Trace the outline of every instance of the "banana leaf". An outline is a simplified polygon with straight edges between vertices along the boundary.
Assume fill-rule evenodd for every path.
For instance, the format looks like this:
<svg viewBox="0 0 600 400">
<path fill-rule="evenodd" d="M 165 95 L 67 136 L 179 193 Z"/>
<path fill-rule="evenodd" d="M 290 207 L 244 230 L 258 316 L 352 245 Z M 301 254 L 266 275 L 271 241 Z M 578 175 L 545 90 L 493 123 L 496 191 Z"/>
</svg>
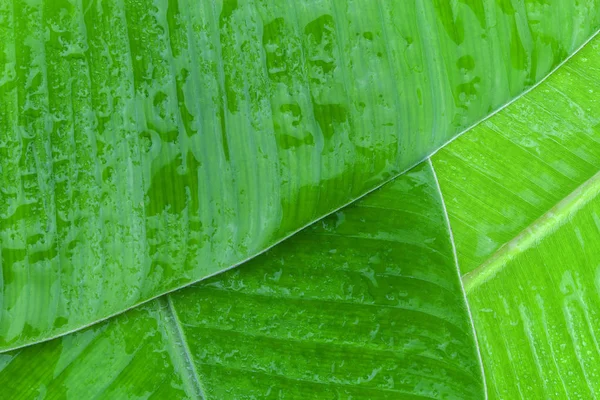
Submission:
<svg viewBox="0 0 600 400">
<path fill-rule="evenodd" d="M 595 334 L 600 330 L 600 269 L 600 129 L 600 37 L 595 37 L 581 51 L 534 90 L 501 112 L 450 144 L 433 157 L 456 241 L 456 247 L 464 283 L 481 347 L 490 397 L 510 399 L 565 398 L 596 398 L 600 393 L 600 348 Z"/>
<path fill-rule="evenodd" d="M 97 0 L 1 0 L 0 5 L 0 266 L 0 350 L 7 350 L 50 339 L 82 328 L 156 297 L 234 267 L 370 191 L 419 162 L 450 139 L 535 83 L 576 49 L 600 24 L 600 8 L 595 0 L 546 3 L 502 0 L 436 1 L 431 2 L 318 0 L 287 1 Z"/>
<path fill-rule="evenodd" d="M 594 398 L 599 391 L 598 244 L 600 225 L 598 195 L 600 39 L 593 39 L 565 64 L 561 64 L 598 27 L 598 6 L 593 2 L 454 1 L 408 4 L 390 1 L 209 2 L 175 1 L 32 1 L 0 2 L 0 152 L 0 349 L 0 368 L 0 398 L 390 398 Z M 558 67 L 545 81 L 490 118 L 468 129 Z M 407 173 L 401 173 L 462 132 L 461 136 Z M 202 279 L 192 287 L 161 295 Z"/>
<path fill-rule="evenodd" d="M 432 396 L 475 398 L 483 396 L 483 382 L 473 332 L 437 184 L 430 164 L 423 164 L 355 204 L 314 225 L 238 269 L 232 270 L 190 288 L 168 295 L 91 328 L 44 343 L 0 355 L 0 388 L 8 398 L 96 398 L 184 398 L 239 399 L 262 398 L 427 398 Z"/>
<path fill-rule="evenodd" d="M 600 350 L 595 334 L 600 328 L 599 308 L 600 222 L 600 131 L 596 129 L 600 107 L 600 37 L 595 37 L 533 90 L 471 129 L 424 162 L 369 195 L 308 228 L 245 265 L 159 299 L 80 332 L 0 355 L 0 384 L 10 398 L 80 398 L 84 396 L 107 398 L 191 398 L 224 399 L 281 398 L 483 399 L 594 398 L 598 393 Z"/>
</svg>

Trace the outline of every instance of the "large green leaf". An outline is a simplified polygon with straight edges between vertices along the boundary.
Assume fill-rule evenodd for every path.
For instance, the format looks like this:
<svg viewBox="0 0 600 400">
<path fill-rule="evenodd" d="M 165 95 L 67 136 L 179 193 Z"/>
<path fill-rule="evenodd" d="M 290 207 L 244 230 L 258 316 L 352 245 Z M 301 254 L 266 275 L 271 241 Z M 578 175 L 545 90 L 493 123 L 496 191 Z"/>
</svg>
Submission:
<svg viewBox="0 0 600 400">
<path fill-rule="evenodd" d="M 219 272 L 247 260 L 306 225 L 362 195 L 422 159 L 434 149 L 541 78 L 595 30 L 600 19 L 597 0 L 541 2 L 476 0 L 462 1 L 332 1 L 55 0 L 0 0 L 0 247 L 0 349 L 13 348 L 75 330 L 157 296 Z"/>
<path fill-rule="evenodd" d="M 596 335 L 600 328 L 600 146 L 600 38 L 596 37 L 572 59 L 533 91 L 436 154 L 433 159 L 448 208 L 463 273 L 463 278 L 479 339 L 491 397 L 509 399 L 528 398 L 594 398 L 600 395 L 600 348 Z"/>
<path fill-rule="evenodd" d="M 307 229 L 244 266 L 187 289 L 166 296 L 96 326 L 74 334 L 0 356 L 0 387 L 3 395 L 11 399 L 42 398 L 168 398 L 250 399 L 255 398 L 391 398 L 477 398 L 483 396 L 482 376 L 474 338 L 439 191 L 430 164 L 424 164 L 353 205 Z"/>
<path fill-rule="evenodd" d="M 489 398 L 593 398 L 600 393 L 600 349 L 595 334 L 600 328 L 599 300 L 600 228 L 600 142 L 596 125 L 600 108 L 600 37 L 595 38 L 539 86 L 447 146 L 425 163 L 354 204 L 311 227 L 245 265 L 83 331 L 1 356 L 0 384 L 12 398 L 79 396 L 86 390 L 101 397 L 160 396 L 222 398 L 484 398 L 484 384 L 455 263 L 463 261 L 463 280 L 478 336 Z M 458 244 L 455 251 L 450 226 Z"/>
<path fill-rule="evenodd" d="M 474 310 L 474 317 L 482 347 L 489 384 L 488 389 L 492 398 L 574 398 L 591 399 L 600 395 L 600 349 L 597 337 L 600 327 L 600 196 L 599 175 L 584 188 L 554 210 L 551 218 L 531 227 L 526 236 L 533 235 L 534 241 L 521 236 L 514 246 L 485 266 L 494 279 L 476 281 L 470 284 L 469 300 Z"/>
<path fill-rule="evenodd" d="M 470 276 L 477 275 L 473 270 L 495 257 L 491 255 L 517 236 L 524 237 L 522 233 L 538 219 L 553 219 L 549 211 L 559 202 L 600 171 L 600 63 L 599 41 L 597 37 L 538 87 L 490 119 L 482 123 L 440 151 L 432 158 L 447 202 L 462 273 Z"/>
</svg>

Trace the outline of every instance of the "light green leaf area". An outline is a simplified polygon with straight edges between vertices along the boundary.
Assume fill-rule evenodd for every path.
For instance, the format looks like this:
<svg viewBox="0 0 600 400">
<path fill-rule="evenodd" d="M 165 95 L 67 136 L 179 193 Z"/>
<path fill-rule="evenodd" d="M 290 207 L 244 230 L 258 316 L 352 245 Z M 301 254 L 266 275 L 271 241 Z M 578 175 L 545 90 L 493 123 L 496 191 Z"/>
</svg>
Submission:
<svg viewBox="0 0 600 400">
<path fill-rule="evenodd" d="M 483 264 L 501 247 L 512 240 L 543 215 L 553 218 L 549 211 L 558 203 L 600 170 L 600 39 L 596 36 L 572 58 L 532 91 L 436 153 L 432 160 L 438 174 L 455 238 L 461 273 L 467 274 Z"/>
<path fill-rule="evenodd" d="M 570 201 L 557 209 L 551 224 L 536 225 L 532 232 L 536 238 L 533 246 L 511 248 L 510 256 L 487 267 L 494 269 L 494 276 L 487 281 L 473 285 L 469 293 L 469 299 L 485 365 L 490 397 L 499 399 L 566 398 L 592 399 L 600 393 L 600 348 L 597 336 L 600 329 L 600 197 L 599 175 L 585 188 L 584 199 Z"/>
<path fill-rule="evenodd" d="M 11 399 L 87 399 L 99 396 L 105 399 L 182 399 L 188 397 L 185 384 L 185 365 L 181 363 L 179 335 L 171 329 L 172 317 L 162 301 L 153 301 L 103 323 L 73 334 L 66 335 L 60 338 L 0 355 L 1 397 Z"/>
<path fill-rule="evenodd" d="M 479 360 L 438 186 L 429 163 L 424 163 L 360 201 L 321 221 L 240 268 L 225 273 L 197 285 L 166 296 L 83 331 L 0 356 L 0 387 L 7 398 L 91 398 L 184 398 L 229 399 L 276 398 L 307 399 L 365 398 L 372 399 L 481 398 L 484 391 Z"/>
<path fill-rule="evenodd" d="M 348 203 L 423 159 L 447 140 L 533 84 L 584 41 L 600 23 L 600 8 L 595 0 L 543 3 L 508 1 L 328 1 L 56 0 L 0 1 L 0 349 L 16 348 L 75 330 L 243 262 L 309 224 Z"/>
<path fill-rule="evenodd" d="M 487 380 L 489 397 L 498 399 L 595 398 L 600 392 L 600 347 L 596 336 L 600 328 L 600 196 L 600 42 L 600 38 L 596 37 L 570 60 L 531 92 L 446 147 L 433 157 L 455 238 L 464 282 L 479 341 Z"/>
</svg>

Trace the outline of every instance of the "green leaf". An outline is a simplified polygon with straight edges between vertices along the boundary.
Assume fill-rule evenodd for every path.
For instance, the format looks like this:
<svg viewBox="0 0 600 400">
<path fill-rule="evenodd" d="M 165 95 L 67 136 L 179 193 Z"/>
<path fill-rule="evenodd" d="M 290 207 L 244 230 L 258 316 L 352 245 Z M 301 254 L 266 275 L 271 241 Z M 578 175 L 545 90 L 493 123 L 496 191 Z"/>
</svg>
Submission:
<svg viewBox="0 0 600 400">
<path fill-rule="evenodd" d="M 81 332 L 5 354 L 0 359 L 0 385 L 3 395 L 13 398 L 80 398 L 84 397 L 121 398 L 205 398 L 216 399 L 271 398 L 380 398 L 384 399 L 473 398 L 483 397 L 483 383 L 474 337 L 439 191 L 431 166 L 426 162 L 364 199 L 310 227 L 242 267 L 164 297 Z"/>
<path fill-rule="evenodd" d="M 596 37 L 570 60 L 534 90 L 446 147 L 433 157 L 455 237 L 464 283 L 480 343 L 490 398 L 525 398 L 595 398 L 600 392 L 600 348 L 596 334 L 600 329 L 600 244 L 600 96 L 600 38 Z"/>
<path fill-rule="evenodd" d="M 1 0 L 0 5 L 0 247 L 0 349 L 9 349 L 48 339 L 86 326 L 160 295 L 225 270 L 256 255 L 314 221 L 361 196 L 416 163 L 446 141 L 541 78 L 598 27 L 600 16 L 596 1 L 561 0 L 552 4 L 487 0 L 415 2 L 395 1 L 302 1 L 82 0 Z"/>
<path fill-rule="evenodd" d="M 599 209 L 597 103 L 600 45 L 597 38 L 537 88 L 450 144 L 427 162 L 351 206 L 319 222 L 246 265 L 62 338 L 0 355 L 0 387 L 8 398 L 184 398 L 339 398 L 483 398 L 486 390 L 492 398 L 592 398 L 598 393 L 600 348 L 597 342 Z M 393 174 L 404 159 L 390 161 L 374 125 L 385 113 L 373 93 L 393 89 L 348 85 L 348 77 L 391 75 L 397 67 L 377 60 L 375 74 L 354 52 L 367 46 L 349 47 L 353 23 L 369 25 L 371 14 L 362 10 L 354 21 L 341 2 L 331 4 L 333 25 L 317 17 L 339 46 L 342 91 L 348 102 L 371 96 L 367 113 L 347 114 L 347 130 L 336 131 L 331 138 L 348 137 L 355 154 L 344 153 L 343 143 L 328 155 L 317 155 L 330 173 L 340 161 L 343 175 L 309 184 L 325 191 L 311 198 L 303 185 L 312 143 L 296 146 L 283 162 L 279 152 L 287 149 L 277 141 L 277 169 L 263 168 L 250 139 L 220 143 L 221 150 L 240 151 L 243 168 L 233 162 L 210 164 L 216 155 L 192 144 L 203 135 L 187 137 L 186 123 L 209 124 L 212 117 L 184 116 L 188 103 L 205 113 L 205 92 L 192 91 L 189 100 L 179 101 L 180 75 L 191 62 L 190 48 L 177 52 L 177 32 L 217 32 L 231 47 L 194 47 L 215 52 L 223 68 L 216 90 L 232 90 L 247 107 L 244 122 L 230 109 L 224 117 L 239 132 L 257 134 L 254 117 L 272 121 L 274 138 L 280 138 L 275 114 L 261 115 L 261 89 L 275 82 L 268 57 L 272 43 L 261 44 L 267 66 L 262 76 L 251 68 L 257 53 L 247 53 L 247 69 L 227 69 L 228 52 L 247 51 L 253 39 L 269 37 L 264 25 L 276 8 L 226 2 L 218 15 L 240 20 L 196 26 L 177 12 L 183 2 L 147 10 L 128 3 L 116 14 L 111 2 L 76 5 L 74 11 L 54 12 L 70 3 L 43 4 L 39 16 L 32 1 L 18 10 L 18 19 L 0 25 L 0 34 L 18 44 L 2 54 L 6 73 L 1 79 L 3 154 L 0 158 L 3 183 L 1 239 L 4 312 L 0 325 L 11 344 L 43 339 L 97 320 L 107 309 L 131 306 L 168 288 L 203 278 L 186 262 L 205 260 L 222 270 L 233 258 L 251 255 L 242 231 L 219 243 L 218 230 L 234 226 L 247 233 L 269 231 L 276 242 L 298 228 L 304 215 L 308 222 L 352 199 Z M 118 53 L 76 46 L 77 28 L 61 30 L 65 21 L 83 28 L 117 21 L 116 15 L 127 21 L 126 39 L 132 51 Z M 416 9 L 417 24 L 431 28 L 433 15 L 460 52 L 466 40 L 458 6 L 434 3 Z M 238 200 L 236 212 L 220 214 L 209 249 L 203 250 L 192 231 L 201 218 L 200 195 L 220 201 Z M 107 94 L 91 84 L 112 69 L 87 56 L 91 53 L 129 58 L 132 75 L 123 75 L 123 84 Z M 528 71 L 526 80 L 506 78 L 519 89 L 532 82 L 542 57 L 530 57 L 511 41 L 511 71 Z M 143 138 L 142 127 L 159 136 L 160 154 L 149 164 L 132 138 Z M 291 171 L 291 164 L 298 168 L 287 197 L 262 184 Z M 507 19 L 492 26 L 500 31 L 510 25 L 521 40 L 524 26 L 509 22 L 525 13 L 498 2 Z M 459 260 L 483 358 L 486 386 L 456 264 Z M 141 78 L 173 87 L 151 110 L 144 107 L 157 88 L 139 83 Z M 235 176 L 231 187 L 222 179 L 214 186 L 199 178 L 209 165 L 227 166 L 212 176 Z M 152 286 L 155 275 L 141 275 L 138 298 L 130 302 L 131 273 L 150 273 L 160 267 L 159 286 Z M 112 134 L 102 145 L 106 159 L 95 160 L 97 147 L 87 155 L 78 145 Z M 176 141 L 161 136 L 171 111 L 177 115 Z M 529 4 L 526 15 L 533 20 L 550 9 L 559 21 L 557 8 Z M 311 109 L 320 133 L 337 126 L 330 107 L 323 113 L 332 122 L 323 128 L 316 108 Z M 434 61 L 449 48 L 432 44 L 422 54 Z M 568 22 L 545 27 L 577 36 L 581 32 Z M 430 116 L 446 117 L 442 103 L 431 97 Z M 295 26 L 303 26 L 301 16 L 314 10 L 294 5 Z M 105 96 L 125 109 L 99 111 Z M 253 202 L 239 187 L 261 190 L 260 202 Z M 168 41 L 168 58 L 159 45 L 145 49 L 139 43 Z M 141 199 L 141 214 L 127 214 L 132 199 Z M 240 95 L 226 73 L 252 75 L 232 78 L 246 89 Z M 112 39 L 122 34 L 117 27 L 96 31 Z M 100 174 L 101 185 L 84 173 L 92 164 Z M 0 17 L 11 16 L 15 6 L 2 2 Z M 465 115 L 472 118 L 488 94 L 480 104 L 466 104 Z M 78 96 L 90 95 L 89 108 L 79 110 Z M 437 127 L 435 118 L 404 126 Z M 152 129 L 139 122 L 141 117 L 160 120 Z M 532 35 L 538 48 L 550 49 L 542 36 Z M 281 201 L 278 215 L 263 200 Z M 137 176 L 150 187 L 130 189 Z M 131 232 L 156 235 L 124 241 Z M 259 250 L 270 242 L 249 235 Z M 54 149 L 64 150 L 70 159 L 55 159 Z M 302 42 L 303 51 L 328 49 Z M 266 91 L 271 111 L 278 94 Z M 154 253 L 138 253 L 132 246 L 141 244 Z M 313 94 L 313 77 L 307 74 L 307 93 Z M 116 164 L 107 181 L 102 169 Z M 372 146 L 360 147 L 364 138 L 375 138 Z M 358 152 L 370 150 L 370 165 Z M 201 39 L 188 35 L 182 46 Z M 72 119 L 62 118 L 68 103 Z M 219 99 L 228 108 L 229 92 Z M 202 4 L 213 17 L 217 8 Z M 90 75 L 78 78 L 78 66 Z M 142 71 L 146 61 L 157 69 Z M 88 130 L 76 126 L 87 118 Z M 250 220 L 237 219 L 243 209 Z M 103 264 L 86 264 L 96 256 Z M 177 159 L 185 169 L 171 168 Z M 430 136 L 421 149 L 429 152 Z M 453 131 L 445 124 L 441 136 Z M 89 91 L 76 85 L 88 82 Z"/>
<path fill-rule="evenodd" d="M 83 331 L 1 356 L 0 384 L 12 398 L 79 396 L 86 390 L 101 397 L 159 396 L 221 398 L 287 397 L 292 398 L 483 398 L 485 390 L 490 398 L 593 398 L 600 390 L 600 348 L 595 334 L 600 328 L 599 271 L 600 259 L 600 157 L 597 125 L 600 106 L 600 37 L 596 37 L 541 84 L 434 155 L 428 163 L 424 163 L 352 205 L 315 224 L 242 267 L 162 298 Z M 481 375 L 478 352 L 456 267 L 463 261 L 462 287 L 466 288 L 486 378 Z"/>
<path fill-rule="evenodd" d="M 462 273 L 471 276 L 478 274 L 474 271 L 504 245 L 523 233 L 537 220 L 554 218 L 550 210 L 600 170 L 600 104 L 599 93 L 600 68 L 594 63 L 600 59 L 598 38 L 595 38 L 540 85 L 508 107 L 463 135 L 432 157 L 447 203 Z"/>
</svg>

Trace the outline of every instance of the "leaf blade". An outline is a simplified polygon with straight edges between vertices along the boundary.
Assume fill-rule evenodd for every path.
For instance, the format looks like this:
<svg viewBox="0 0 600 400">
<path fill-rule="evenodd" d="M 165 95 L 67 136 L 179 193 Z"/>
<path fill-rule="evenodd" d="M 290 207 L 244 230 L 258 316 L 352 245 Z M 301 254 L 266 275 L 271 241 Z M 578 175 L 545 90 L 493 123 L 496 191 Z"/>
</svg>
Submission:
<svg viewBox="0 0 600 400">
<path fill-rule="evenodd" d="M 481 398 L 484 388 L 473 333 L 435 178 L 429 164 L 425 163 L 358 203 L 303 232 L 242 268 L 230 271 L 205 282 L 155 301 L 86 330 L 7 354 L 11 358 L 0 371 L 0 381 L 9 394 L 31 393 L 40 387 L 48 387 L 48 398 L 59 395 L 62 384 L 75 398 L 84 390 L 104 398 L 117 393 L 126 396 L 138 387 L 124 385 L 126 379 L 155 382 L 195 395 L 194 384 L 183 386 L 187 378 L 199 377 L 205 398 L 244 398 L 279 395 L 295 398 L 341 395 L 374 398 L 442 398 L 449 396 Z M 69 380 L 90 357 L 99 356 L 105 349 L 101 346 L 89 346 L 81 357 L 73 357 L 62 367 L 66 372 L 56 379 L 54 364 L 39 363 L 35 373 L 25 377 L 21 370 L 33 359 L 57 360 L 56 353 L 72 353 L 71 343 L 96 331 L 101 345 L 106 331 L 115 343 L 128 343 L 134 350 L 123 351 L 120 344 L 111 349 L 136 365 L 147 357 L 148 348 L 154 358 L 170 352 L 169 362 L 160 363 L 156 372 L 153 361 L 128 379 L 117 372 L 103 374 L 104 366 L 99 364 L 88 381 Z M 158 378 L 165 369 L 172 368 L 173 383 Z M 197 373 L 183 360 L 189 356 Z M 138 329 L 126 329 L 127 324 L 138 324 Z M 173 311 L 180 322 L 173 325 Z"/>
<path fill-rule="evenodd" d="M 598 40 L 596 35 L 576 55 L 533 90 L 455 141 L 432 157 L 444 192 L 449 197 L 448 206 L 453 229 L 459 241 L 457 245 L 463 275 L 470 272 L 535 221 L 597 173 L 599 156 L 594 111 L 597 106 L 594 93 L 599 70 L 586 62 L 597 57 Z M 569 91 L 567 97 L 559 87 Z M 527 166 L 527 173 L 523 173 L 523 166 Z M 472 214 L 473 209 L 482 210 Z M 495 149 L 503 149 L 498 154 Z"/>
<path fill-rule="evenodd" d="M 515 13 L 486 4 L 481 7 L 462 5 L 441 12 L 433 5 L 386 1 L 369 8 L 352 3 L 321 1 L 271 5 L 229 2 L 203 3 L 194 8 L 189 1 L 155 1 L 119 1 L 72 3 L 64 1 L 1 2 L 2 62 L 7 68 L 0 87 L 3 149 L 2 238 L 3 278 L 0 321 L 0 349 L 10 349 L 73 331 L 165 293 L 243 262 L 304 226 L 360 196 L 415 163 L 462 128 L 498 106 L 549 69 L 521 59 L 524 67 L 505 81 L 512 84 L 510 93 L 490 90 L 473 91 L 472 75 L 487 76 L 486 66 L 501 64 L 512 70 L 497 39 L 518 26 L 529 26 L 535 37 L 557 37 L 556 50 L 523 38 L 523 55 L 536 60 L 546 53 L 561 58 L 598 20 L 597 14 L 583 12 L 588 4 L 565 3 L 562 13 L 577 16 L 575 24 L 563 24 L 560 37 L 551 22 L 559 16 L 550 9 L 533 10 L 548 16 L 548 24 L 536 24 L 526 12 Z M 438 44 L 447 62 L 443 67 L 421 61 L 436 59 L 429 46 Z M 492 52 L 473 65 L 466 56 L 479 54 L 478 47 Z M 393 113 L 393 106 L 403 109 L 405 118 Z M 445 96 L 426 90 L 432 84 Z M 489 25 L 486 18 L 495 18 L 499 24 Z M 497 80 L 481 79 L 481 86 Z M 430 44 L 429 33 L 439 39 Z M 463 35 L 467 28 L 478 34 Z M 512 44 L 522 39 L 513 35 Z"/>
<path fill-rule="evenodd" d="M 600 41 L 596 35 L 584 48 L 540 85 L 465 136 L 458 139 L 433 157 L 445 193 L 454 232 L 462 246 L 458 252 L 463 261 L 463 279 L 478 336 L 491 398 L 567 398 L 575 396 L 592 397 L 600 390 L 596 383 L 598 348 L 595 336 L 598 324 L 594 309 L 597 299 L 597 242 L 600 226 L 597 222 L 599 162 L 596 114 L 600 107 L 597 96 L 599 71 L 596 66 L 600 53 Z M 501 240 L 483 251 L 477 254 L 477 246 L 493 239 L 494 235 Z"/>
</svg>

